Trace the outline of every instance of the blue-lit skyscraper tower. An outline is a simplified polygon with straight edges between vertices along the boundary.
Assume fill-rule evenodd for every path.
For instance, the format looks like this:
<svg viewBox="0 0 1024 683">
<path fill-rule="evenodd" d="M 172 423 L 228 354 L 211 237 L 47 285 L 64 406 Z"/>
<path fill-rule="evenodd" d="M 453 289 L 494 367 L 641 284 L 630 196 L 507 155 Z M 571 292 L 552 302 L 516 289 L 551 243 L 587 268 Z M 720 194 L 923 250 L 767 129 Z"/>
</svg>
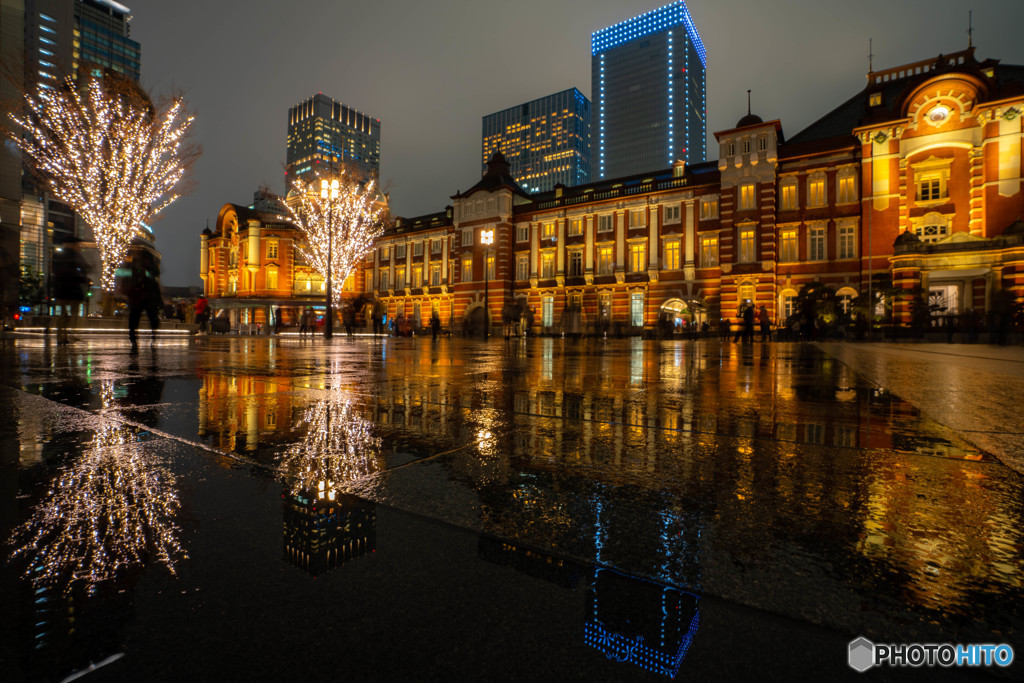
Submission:
<svg viewBox="0 0 1024 683">
<path fill-rule="evenodd" d="M 684 0 L 678 1 L 596 32 L 592 34 L 592 67 L 593 135 L 592 179 L 625 176 L 666 168 L 678 159 L 697 164 L 706 159 L 706 56 L 705 49 Z"/>
</svg>

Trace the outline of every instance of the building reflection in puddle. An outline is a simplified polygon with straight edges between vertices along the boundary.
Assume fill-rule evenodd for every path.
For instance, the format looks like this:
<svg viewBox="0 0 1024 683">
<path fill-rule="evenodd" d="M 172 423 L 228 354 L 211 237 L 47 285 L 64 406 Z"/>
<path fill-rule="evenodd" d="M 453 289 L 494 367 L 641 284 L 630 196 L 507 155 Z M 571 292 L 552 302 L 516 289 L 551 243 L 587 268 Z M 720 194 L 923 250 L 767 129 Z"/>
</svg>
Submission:
<svg viewBox="0 0 1024 683">
<path fill-rule="evenodd" d="M 478 539 L 478 558 L 494 564 L 510 567 L 528 576 L 571 590 L 576 588 L 582 578 L 588 579 L 586 612 L 583 616 L 583 640 L 585 645 L 597 650 L 611 660 L 634 665 L 648 671 L 669 677 L 675 677 L 691 646 L 699 625 L 699 596 L 662 583 L 635 577 L 604 567 L 589 568 L 572 560 L 551 555 L 537 549 L 519 545 L 511 540 L 482 535 Z"/>
<path fill-rule="evenodd" d="M 698 596 L 662 584 L 625 575 L 607 568 L 596 568 L 592 575 L 587 618 L 584 625 L 584 642 L 614 661 L 629 663 L 651 672 L 672 678 L 676 676 L 691 646 L 699 625 Z"/>
<path fill-rule="evenodd" d="M 318 487 L 313 489 L 286 486 L 283 492 L 284 559 L 295 566 L 315 577 L 376 550 L 376 505 L 353 496 Z"/>
<path fill-rule="evenodd" d="M 947 613 L 979 614 L 1018 582 L 1024 567 L 1019 530 L 1004 520 L 1016 518 L 1018 484 L 993 469 L 999 465 L 898 398 L 872 385 L 810 347 L 791 347 L 752 355 L 735 346 L 632 344 L 624 348 L 563 345 L 548 338 L 533 346 L 517 346 L 475 377 L 431 347 L 403 349 L 400 361 L 358 387 L 362 399 L 330 403 L 330 390 L 269 376 L 206 377 L 199 423 L 245 451 L 256 441 L 273 449 L 264 461 L 287 465 L 310 491 L 364 475 L 371 483 L 342 490 L 396 499 L 387 479 L 369 476 L 427 455 L 447 454 L 433 462 L 454 485 L 472 492 L 482 531 L 533 547 L 555 547 L 635 575 L 699 591 L 714 590 L 768 609 L 781 609 L 747 593 L 731 572 L 705 573 L 707 557 L 728 558 L 784 584 L 807 599 L 782 610 L 795 615 L 814 614 L 817 587 L 826 579 L 893 595 L 893 604 L 941 610 Z M 349 426 L 356 443 L 371 433 L 380 437 L 384 460 L 346 453 L 341 434 L 327 428 L 327 417 Z M 780 575 L 773 554 L 809 558 L 801 575 Z M 430 513 L 432 503 L 403 492 L 401 504 Z M 338 461 L 316 459 L 319 453 L 336 453 Z M 888 589 L 880 577 L 901 577 Z M 983 606 L 972 595 L 992 597 Z"/>
</svg>

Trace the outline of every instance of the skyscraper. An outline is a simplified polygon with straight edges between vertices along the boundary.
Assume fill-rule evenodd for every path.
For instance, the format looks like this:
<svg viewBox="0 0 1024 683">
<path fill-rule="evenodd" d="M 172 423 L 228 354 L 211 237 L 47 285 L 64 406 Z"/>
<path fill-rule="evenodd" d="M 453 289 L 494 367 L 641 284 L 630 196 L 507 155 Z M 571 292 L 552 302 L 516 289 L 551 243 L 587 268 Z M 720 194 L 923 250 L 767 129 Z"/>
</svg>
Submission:
<svg viewBox="0 0 1024 683">
<path fill-rule="evenodd" d="M 483 117 L 482 159 L 485 166 L 494 153 L 500 151 L 510 164 L 512 176 L 523 188 L 534 192 L 551 190 L 556 183 L 572 186 L 589 182 L 591 171 L 591 103 L 578 89 L 573 88 L 541 98 Z"/>
<path fill-rule="evenodd" d="M 592 80 L 594 149 L 591 176 L 596 179 L 629 175 L 669 167 L 674 161 L 683 160 L 691 164 L 704 161 L 706 156 L 705 49 L 684 1 L 679 1 L 592 33 Z"/>
<path fill-rule="evenodd" d="M 342 164 L 364 176 L 379 177 L 380 135 L 380 120 L 366 115 L 320 93 L 290 108 L 288 114 L 286 184 L 289 190 L 295 177 L 310 182 L 319 170 L 328 171 L 334 166 Z"/>
</svg>

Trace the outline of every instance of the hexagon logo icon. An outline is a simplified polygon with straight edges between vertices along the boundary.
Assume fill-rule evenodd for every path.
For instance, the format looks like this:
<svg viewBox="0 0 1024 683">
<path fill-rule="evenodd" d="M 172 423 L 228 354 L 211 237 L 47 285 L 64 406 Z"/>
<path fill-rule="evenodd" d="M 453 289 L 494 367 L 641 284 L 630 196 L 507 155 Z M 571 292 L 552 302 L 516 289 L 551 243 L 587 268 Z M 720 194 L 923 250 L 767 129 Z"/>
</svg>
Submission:
<svg viewBox="0 0 1024 683">
<path fill-rule="evenodd" d="M 848 650 L 848 662 L 850 667 L 859 672 L 864 672 L 871 668 L 874 663 L 874 643 L 863 637 L 859 637 L 849 643 Z"/>
</svg>

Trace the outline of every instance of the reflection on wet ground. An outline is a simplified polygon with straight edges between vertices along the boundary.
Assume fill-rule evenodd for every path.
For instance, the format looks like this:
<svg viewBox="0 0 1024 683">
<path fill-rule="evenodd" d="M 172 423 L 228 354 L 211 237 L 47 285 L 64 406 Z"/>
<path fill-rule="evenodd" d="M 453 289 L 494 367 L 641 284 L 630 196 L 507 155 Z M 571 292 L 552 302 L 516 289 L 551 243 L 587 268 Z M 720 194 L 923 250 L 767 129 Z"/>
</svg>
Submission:
<svg viewBox="0 0 1024 683">
<path fill-rule="evenodd" d="M 813 346 L 626 341 L 573 343 L 549 338 L 487 345 L 465 340 L 338 340 L 333 344 L 265 339 L 206 339 L 191 345 L 158 345 L 135 354 L 111 341 L 56 347 L 26 341 L 3 351 L 0 402 L 13 419 L 0 428 L 1 531 L 6 539 L 2 597 L 19 608 L 3 625 L 0 662 L 30 679 L 59 679 L 90 662 L 125 653 L 103 671 L 126 679 L 294 675 L 288 663 L 301 652 L 303 671 L 345 661 L 350 677 L 514 678 L 653 680 L 686 675 L 786 677 L 808 670 L 846 676 L 845 643 L 857 634 L 891 642 L 1006 642 L 1019 645 L 1023 613 L 1022 477 Z M 434 651 L 394 658 L 409 632 Z M 268 654 L 261 667 L 230 653 L 244 642 Z M 329 644 L 365 653 L 358 666 L 324 650 Z M 784 638 L 822 644 L 813 655 Z M 175 647 L 156 645 L 172 629 Z"/>
</svg>

